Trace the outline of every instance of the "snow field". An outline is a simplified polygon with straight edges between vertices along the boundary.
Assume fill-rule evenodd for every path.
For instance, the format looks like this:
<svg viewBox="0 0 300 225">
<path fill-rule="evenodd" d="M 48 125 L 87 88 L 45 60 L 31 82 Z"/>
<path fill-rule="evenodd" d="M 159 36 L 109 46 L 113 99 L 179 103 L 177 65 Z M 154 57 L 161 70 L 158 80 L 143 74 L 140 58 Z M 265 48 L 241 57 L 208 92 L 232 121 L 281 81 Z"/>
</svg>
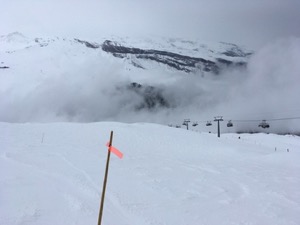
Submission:
<svg viewBox="0 0 300 225">
<path fill-rule="evenodd" d="M 225 134 L 218 138 L 213 134 L 194 132 L 152 124 L 128 124 L 104 122 L 85 124 L 64 123 L 42 124 L 18 124 L 0 123 L 0 225 L 27 224 L 97 224 L 107 152 L 105 145 L 109 138 L 110 130 L 114 131 L 113 145 L 125 154 L 122 160 L 112 154 L 111 158 L 102 224 L 135 225 L 185 225 L 207 224 L 208 225 L 261 224 L 300 225 L 300 138 L 295 136 L 282 136 L 270 134 Z"/>
</svg>

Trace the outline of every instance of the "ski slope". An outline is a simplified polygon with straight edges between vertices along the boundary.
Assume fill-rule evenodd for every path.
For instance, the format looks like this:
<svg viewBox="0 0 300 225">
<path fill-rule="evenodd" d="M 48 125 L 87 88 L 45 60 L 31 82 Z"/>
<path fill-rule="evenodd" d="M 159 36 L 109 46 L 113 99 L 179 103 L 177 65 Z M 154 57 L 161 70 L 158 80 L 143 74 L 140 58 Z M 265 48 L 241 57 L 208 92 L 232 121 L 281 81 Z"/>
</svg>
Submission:
<svg viewBox="0 0 300 225">
<path fill-rule="evenodd" d="M 121 160 L 113 154 L 111 158 L 102 225 L 255 225 L 300 225 L 300 138 L 296 136 L 282 136 L 271 134 L 224 134 L 218 139 L 215 134 L 201 133 L 152 124 L 131 124 L 102 122 L 85 124 L 81 123 L 21 124 L 0 123 L 0 225 L 30 225 L 37 224 L 42 225 L 97 224 L 107 152 L 105 145 L 109 138 L 110 130 L 114 131 L 113 145 L 125 154 Z"/>
</svg>

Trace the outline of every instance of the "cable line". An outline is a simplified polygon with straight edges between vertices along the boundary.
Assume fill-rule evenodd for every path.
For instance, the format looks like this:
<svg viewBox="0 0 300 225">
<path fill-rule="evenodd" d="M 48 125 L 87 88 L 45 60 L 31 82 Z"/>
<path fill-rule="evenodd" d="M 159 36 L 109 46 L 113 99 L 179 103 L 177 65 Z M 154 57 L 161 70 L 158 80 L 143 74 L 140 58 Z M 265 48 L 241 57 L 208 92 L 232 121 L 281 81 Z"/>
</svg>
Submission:
<svg viewBox="0 0 300 225">
<path fill-rule="evenodd" d="M 288 117 L 286 118 L 280 118 L 270 119 L 266 119 L 264 120 L 270 121 L 274 121 L 287 120 L 291 120 L 300 119 L 300 117 Z M 238 122 L 258 122 L 262 120 L 257 119 L 253 119 L 251 120 L 233 120 L 231 121 Z"/>
</svg>

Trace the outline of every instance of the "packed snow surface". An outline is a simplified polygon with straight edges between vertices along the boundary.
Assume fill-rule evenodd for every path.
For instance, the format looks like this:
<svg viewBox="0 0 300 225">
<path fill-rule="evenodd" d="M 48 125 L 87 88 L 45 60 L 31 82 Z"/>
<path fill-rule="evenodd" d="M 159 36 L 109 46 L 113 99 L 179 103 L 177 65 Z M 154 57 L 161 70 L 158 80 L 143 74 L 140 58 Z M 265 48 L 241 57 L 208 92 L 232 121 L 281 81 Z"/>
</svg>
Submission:
<svg viewBox="0 0 300 225">
<path fill-rule="evenodd" d="M 215 134 L 201 133 L 152 124 L 127 124 L 106 122 L 85 124 L 65 123 L 41 124 L 18 124 L 0 123 L 0 225 L 35 224 L 44 225 L 97 224 L 107 152 L 105 145 L 109 139 L 110 131 L 114 131 L 113 145 L 125 154 L 121 160 L 112 154 L 111 158 L 102 225 L 110 225 L 281 225 L 300 225 L 300 138 L 296 136 L 282 136 L 271 134 L 224 134 L 218 139 Z"/>
</svg>

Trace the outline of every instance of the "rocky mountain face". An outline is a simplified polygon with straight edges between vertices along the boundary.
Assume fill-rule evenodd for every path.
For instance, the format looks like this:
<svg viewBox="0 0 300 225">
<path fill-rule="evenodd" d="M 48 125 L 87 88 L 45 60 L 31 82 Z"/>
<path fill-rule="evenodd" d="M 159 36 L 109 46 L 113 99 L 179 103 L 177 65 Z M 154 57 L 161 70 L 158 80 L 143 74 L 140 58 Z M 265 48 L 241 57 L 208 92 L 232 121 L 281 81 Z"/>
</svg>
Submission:
<svg viewBox="0 0 300 225">
<path fill-rule="evenodd" d="M 240 67 L 241 66 L 245 66 L 247 62 L 241 61 L 236 62 L 221 58 L 217 58 L 213 61 L 198 57 L 193 57 L 185 55 L 175 53 L 168 51 L 164 51 L 152 49 L 147 50 L 138 48 L 122 46 L 116 42 L 106 40 L 101 46 L 103 51 L 107 52 L 118 58 L 130 58 L 134 57 L 140 61 L 144 60 L 148 60 L 156 62 L 162 64 L 166 65 L 176 70 L 183 71 L 187 73 L 191 73 L 197 70 L 208 72 L 215 74 L 219 74 L 222 68 L 230 66 Z M 245 57 L 249 54 L 245 53 L 240 49 L 236 46 L 230 50 L 224 52 L 223 54 L 227 56 L 234 57 Z M 139 68 L 145 69 L 142 65 L 131 61 L 133 65 Z"/>
<path fill-rule="evenodd" d="M 130 84 L 127 87 L 128 90 L 133 92 L 142 97 L 143 101 L 135 106 L 135 109 L 138 110 L 145 109 L 150 110 L 163 107 L 164 108 L 169 108 L 170 104 L 163 95 L 161 90 L 152 86 L 139 84 L 139 83 L 134 82 Z"/>
</svg>

